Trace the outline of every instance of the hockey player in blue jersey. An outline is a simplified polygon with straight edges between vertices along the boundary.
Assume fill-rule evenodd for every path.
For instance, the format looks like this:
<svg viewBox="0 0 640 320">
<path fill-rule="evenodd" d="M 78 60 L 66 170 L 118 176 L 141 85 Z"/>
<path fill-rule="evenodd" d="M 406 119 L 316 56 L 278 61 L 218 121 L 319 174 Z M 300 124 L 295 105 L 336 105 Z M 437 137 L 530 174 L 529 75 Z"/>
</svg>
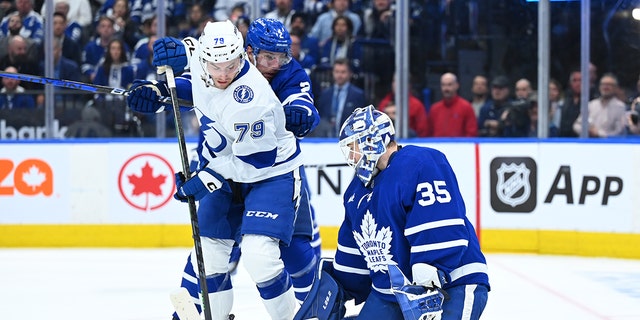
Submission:
<svg viewBox="0 0 640 320">
<path fill-rule="evenodd" d="M 289 272 L 285 270 L 280 251 L 280 245 L 289 246 L 293 235 L 296 212 L 299 203 L 301 186 L 300 170 L 302 163 L 297 137 L 285 128 L 285 114 L 278 98 L 273 92 L 268 82 L 253 65 L 246 61 L 242 35 L 230 21 L 207 23 L 189 62 L 190 75 L 175 78 L 179 98 L 192 100 L 205 142 L 199 147 L 200 159 L 199 170 L 191 177 L 184 178 L 176 175 L 176 198 L 184 202 L 191 195 L 199 202 L 198 214 L 212 319 L 227 319 L 233 303 L 232 283 L 228 263 L 233 244 L 239 231 L 247 271 L 257 287 L 264 305 L 272 319 L 291 319 L 297 306 Z M 127 99 L 130 107 L 137 112 L 155 112 L 162 107 L 157 101 L 159 95 L 168 96 L 166 83 L 142 81 L 133 86 Z"/>
<path fill-rule="evenodd" d="M 266 78 L 283 105 L 288 124 L 287 129 L 291 131 L 298 137 L 303 137 L 318 125 L 320 119 L 314 104 L 310 78 L 301 66 L 291 55 L 291 38 L 283 23 L 275 19 L 259 18 L 250 23 L 246 38 L 246 48 L 248 58 Z M 319 229 L 310 202 L 310 192 L 305 173 L 302 169 L 303 183 L 302 195 L 296 218 L 296 227 L 291 245 L 281 247 L 282 257 L 286 269 L 292 276 L 292 280 L 297 299 L 301 304 L 306 297 L 315 277 L 315 267 L 321 254 Z"/>
<path fill-rule="evenodd" d="M 446 320 L 479 319 L 487 300 L 489 288 L 486 260 L 480 249 L 474 228 L 466 217 L 465 205 L 460 193 L 456 177 L 444 154 L 434 149 L 414 146 L 400 146 L 395 140 L 394 126 L 387 115 L 369 106 L 355 110 L 342 126 L 339 143 L 349 165 L 355 169 L 355 176 L 343 195 L 345 217 L 338 234 L 338 247 L 333 263 L 325 261 L 324 270 L 309 296 L 294 319 L 341 319 L 344 300 L 354 299 L 357 304 L 365 302 L 357 319 L 441 319 Z M 327 301 L 336 302 L 329 306 Z"/>
</svg>

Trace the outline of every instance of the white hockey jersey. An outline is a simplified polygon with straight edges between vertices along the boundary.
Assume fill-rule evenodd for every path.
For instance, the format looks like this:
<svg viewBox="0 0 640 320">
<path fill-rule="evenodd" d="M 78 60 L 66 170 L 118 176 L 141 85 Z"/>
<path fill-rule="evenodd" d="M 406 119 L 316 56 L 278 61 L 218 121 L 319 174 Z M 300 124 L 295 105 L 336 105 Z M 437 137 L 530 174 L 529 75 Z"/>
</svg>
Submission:
<svg viewBox="0 0 640 320">
<path fill-rule="evenodd" d="M 201 157 L 208 161 L 206 165 L 226 178 L 237 182 L 248 183 L 262 180 L 289 172 L 302 165 L 299 146 L 294 135 L 285 129 L 285 116 L 281 103 L 268 82 L 254 66 L 245 61 L 241 71 L 234 81 L 224 91 L 214 87 L 207 87 L 203 79 L 204 73 L 197 54 L 190 61 L 192 91 L 194 107 L 200 126 L 205 138 L 205 143 L 201 150 Z"/>
</svg>

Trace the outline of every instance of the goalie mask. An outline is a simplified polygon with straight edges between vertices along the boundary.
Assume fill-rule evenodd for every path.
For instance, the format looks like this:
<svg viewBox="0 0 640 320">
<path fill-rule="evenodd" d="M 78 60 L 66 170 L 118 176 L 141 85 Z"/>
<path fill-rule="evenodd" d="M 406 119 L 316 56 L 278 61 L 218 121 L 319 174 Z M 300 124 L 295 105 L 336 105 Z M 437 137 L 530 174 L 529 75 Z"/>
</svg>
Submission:
<svg viewBox="0 0 640 320">
<path fill-rule="evenodd" d="M 242 68 L 244 60 L 244 50 L 242 34 L 238 30 L 234 24 L 228 20 L 221 22 L 207 22 L 202 34 L 199 39 L 199 47 L 200 63 L 204 72 L 203 80 L 210 86 L 214 86 L 219 87 L 217 82 L 224 81 L 227 86 L 232 81 Z"/>
<path fill-rule="evenodd" d="M 278 20 L 267 18 L 258 18 L 251 23 L 247 32 L 247 46 L 251 45 L 254 64 L 265 68 L 269 68 L 278 69 L 290 62 L 292 58 L 291 53 L 291 38 L 284 24 Z"/>
<path fill-rule="evenodd" d="M 384 113 L 374 109 L 372 105 L 357 109 L 345 120 L 340 131 L 340 140 L 339 144 L 348 164 L 355 169 L 357 177 L 367 186 L 378 171 L 377 167 L 377 163 L 380 157 L 386 152 L 388 144 L 395 139 L 395 132 L 393 124 L 390 118 Z"/>
</svg>

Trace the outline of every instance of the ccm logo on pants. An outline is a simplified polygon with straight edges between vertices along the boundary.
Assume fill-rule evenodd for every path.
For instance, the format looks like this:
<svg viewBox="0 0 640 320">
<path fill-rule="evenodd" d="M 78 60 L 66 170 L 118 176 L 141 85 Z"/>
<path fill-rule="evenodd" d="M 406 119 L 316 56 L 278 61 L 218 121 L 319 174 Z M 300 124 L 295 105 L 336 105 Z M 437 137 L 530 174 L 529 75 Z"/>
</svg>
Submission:
<svg viewBox="0 0 640 320">
<path fill-rule="evenodd" d="M 278 214 L 270 213 L 271 212 L 257 211 L 247 211 L 246 216 L 248 217 L 252 216 L 260 218 L 268 218 L 273 219 L 275 220 L 278 216 Z"/>
</svg>

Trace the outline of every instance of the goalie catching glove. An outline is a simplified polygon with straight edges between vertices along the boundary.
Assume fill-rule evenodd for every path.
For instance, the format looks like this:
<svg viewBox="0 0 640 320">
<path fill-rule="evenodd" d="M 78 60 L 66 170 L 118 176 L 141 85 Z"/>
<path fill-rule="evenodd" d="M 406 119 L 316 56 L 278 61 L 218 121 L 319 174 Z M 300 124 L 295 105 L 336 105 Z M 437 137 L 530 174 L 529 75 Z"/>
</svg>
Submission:
<svg viewBox="0 0 640 320">
<path fill-rule="evenodd" d="M 164 105 L 159 100 L 160 97 L 169 97 L 170 95 L 169 89 L 165 82 L 159 81 L 135 80 L 129 90 L 127 97 L 128 106 L 134 111 L 144 113 L 155 113 L 163 110 Z"/>
<path fill-rule="evenodd" d="M 210 193 L 220 190 L 230 193 L 232 192 L 229 183 L 219 174 L 208 168 L 204 168 L 196 173 L 193 177 L 185 181 L 184 173 L 180 172 L 175 174 L 176 186 L 177 191 L 174 198 L 182 202 L 188 202 L 188 197 L 192 196 L 196 201 L 200 200 Z"/>
<path fill-rule="evenodd" d="M 189 59 L 196 48 L 197 39 L 191 37 L 187 37 L 182 41 L 176 38 L 170 37 L 164 37 L 155 41 L 153 45 L 153 57 L 152 64 L 156 67 L 170 66 L 175 73 L 182 73 L 189 64 Z"/>
<path fill-rule="evenodd" d="M 391 289 L 397 300 L 402 311 L 405 320 L 440 320 L 442 315 L 442 306 L 445 299 L 445 293 L 441 288 L 441 284 L 446 281 L 443 273 L 439 272 L 435 267 L 423 263 L 413 264 L 412 270 L 414 277 L 418 279 L 412 285 L 408 280 L 397 265 L 388 265 L 389 276 L 391 281 Z"/>
</svg>

